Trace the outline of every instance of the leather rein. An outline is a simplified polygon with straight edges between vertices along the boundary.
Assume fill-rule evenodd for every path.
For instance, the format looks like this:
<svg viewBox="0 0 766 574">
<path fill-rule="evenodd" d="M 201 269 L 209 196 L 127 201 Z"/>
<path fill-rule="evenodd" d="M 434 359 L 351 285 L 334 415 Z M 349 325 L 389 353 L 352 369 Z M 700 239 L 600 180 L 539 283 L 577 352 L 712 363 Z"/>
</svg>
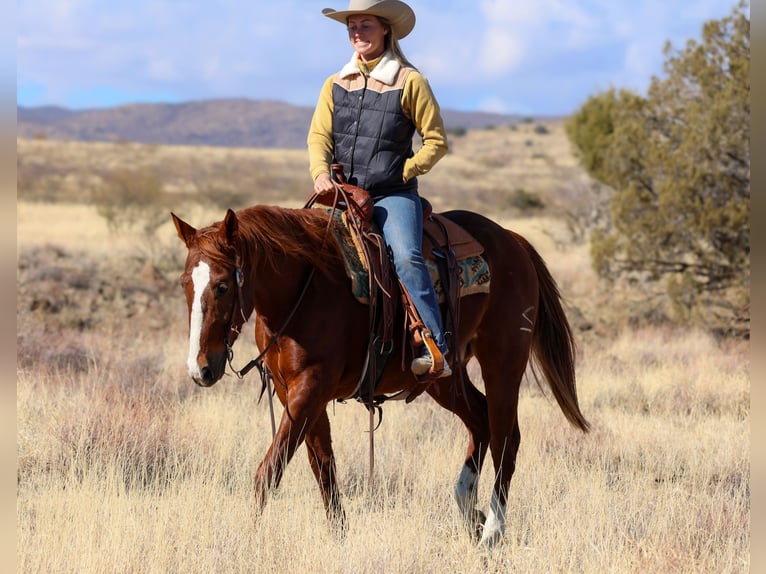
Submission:
<svg viewBox="0 0 766 574">
<path fill-rule="evenodd" d="M 237 337 L 240 333 L 240 329 L 247 321 L 244 310 L 242 289 L 244 284 L 244 276 L 241 265 L 239 252 L 236 251 L 236 265 L 234 273 L 237 289 L 233 303 L 230 324 L 224 337 L 228 364 L 233 373 L 241 380 L 255 367 L 258 369 L 262 384 L 260 397 L 266 392 L 268 396 L 271 422 L 272 438 L 276 435 L 276 429 L 273 402 L 273 389 L 272 384 L 273 378 L 269 369 L 263 364 L 266 354 L 277 342 L 284 332 L 296 313 L 307 292 L 316 271 L 316 267 L 312 267 L 305 281 L 300 294 L 283 324 L 271 338 L 265 348 L 253 359 L 248 362 L 245 366 L 238 370 L 233 366 L 233 343 L 229 341 L 232 333 Z M 331 213 L 321 248 L 329 235 L 333 218 Z M 336 197 L 333 208 L 333 214 L 336 209 L 337 199 L 342 190 L 341 186 L 336 183 Z M 237 309 L 242 320 L 237 326 L 235 319 Z M 311 205 L 313 200 L 309 200 L 307 207 Z"/>
</svg>

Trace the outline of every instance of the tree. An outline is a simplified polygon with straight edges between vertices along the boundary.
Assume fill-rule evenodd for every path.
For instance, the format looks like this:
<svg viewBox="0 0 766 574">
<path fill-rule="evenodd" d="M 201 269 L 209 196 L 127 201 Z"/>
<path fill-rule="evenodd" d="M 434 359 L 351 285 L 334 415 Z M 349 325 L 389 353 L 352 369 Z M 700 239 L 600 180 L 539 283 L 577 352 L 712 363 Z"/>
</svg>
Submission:
<svg viewBox="0 0 766 574">
<path fill-rule="evenodd" d="M 747 2 L 741 2 L 728 17 L 705 23 L 700 43 L 690 39 L 680 52 L 666 44 L 665 79 L 653 78 L 646 97 L 616 89 L 591 97 L 567 123 L 567 132 L 584 166 L 596 179 L 612 188 L 610 222 L 592 234 L 591 251 L 594 267 L 602 276 L 615 280 L 642 280 L 665 290 L 678 320 L 702 323 L 712 329 L 749 333 L 750 238 L 749 233 L 750 171 L 749 138 L 750 106 L 750 25 Z"/>
</svg>

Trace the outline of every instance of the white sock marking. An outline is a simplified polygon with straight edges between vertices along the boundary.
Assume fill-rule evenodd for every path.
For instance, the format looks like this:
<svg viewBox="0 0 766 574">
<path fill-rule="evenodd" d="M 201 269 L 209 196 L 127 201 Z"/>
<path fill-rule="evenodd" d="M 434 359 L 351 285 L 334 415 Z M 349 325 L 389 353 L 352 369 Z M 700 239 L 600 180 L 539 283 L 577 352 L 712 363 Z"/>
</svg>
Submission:
<svg viewBox="0 0 766 574">
<path fill-rule="evenodd" d="M 197 360 L 200 351 L 201 341 L 201 333 L 203 321 L 203 316 L 201 300 L 203 292 L 208 285 L 210 280 L 210 266 L 201 260 L 192 272 L 192 277 L 194 292 L 191 312 L 190 317 L 189 354 L 187 360 L 187 368 L 191 377 L 197 379 L 201 378 L 200 372 Z"/>
<path fill-rule="evenodd" d="M 487 546 L 491 546 L 498 542 L 504 534 L 505 526 L 506 505 L 499 502 L 497 495 L 493 492 L 490 505 L 489 514 L 485 522 L 482 536 L 480 544 Z"/>
</svg>

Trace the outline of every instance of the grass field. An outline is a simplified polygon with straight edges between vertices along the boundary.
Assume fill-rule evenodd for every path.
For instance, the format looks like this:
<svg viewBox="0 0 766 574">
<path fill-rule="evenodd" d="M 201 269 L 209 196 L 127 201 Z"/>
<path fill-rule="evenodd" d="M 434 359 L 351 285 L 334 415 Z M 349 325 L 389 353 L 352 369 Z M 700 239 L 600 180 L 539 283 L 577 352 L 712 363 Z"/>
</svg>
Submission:
<svg viewBox="0 0 766 574">
<path fill-rule="evenodd" d="M 281 487 L 257 519 L 251 510 L 253 476 L 271 436 L 267 401 L 258 402 L 259 382 L 253 373 L 242 382 L 230 376 L 208 390 L 195 387 L 186 374 L 186 315 L 178 278 L 185 251 L 168 220 L 148 238 L 135 229 L 111 233 L 84 186 L 97 186 L 108 171 L 149 156 L 177 176 L 175 212 L 197 225 L 222 217 L 221 206 L 188 199 L 211 188 L 202 174 L 209 162 L 220 161 L 232 176 L 227 188 L 234 190 L 249 165 L 260 165 L 261 174 L 295 173 L 293 183 L 251 195 L 255 201 L 299 205 L 304 188 L 296 169 L 306 156 L 247 151 L 19 141 L 20 185 L 18 210 L 17 379 L 17 562 L 19 572 L 576 572 L 747 572 L 750 568 L 750 353 L 748 341 L 719 341 L 700 331 L 630 322 L 642 302 L 604 287 L 589 268 L 586 242 L 574 240 L 566 215 L 576 194 L 589 188 L 554 128 L 545 134 L 492 130 L 467 134 L 431 175 L 437 205 L 486 200 L 484 212 L 527 236 L 538 247 L 560 285 L 578 338 L 578 386 L 581 408 L 594 427 L 587 436 L 569 427 L 551 396 L 526 380 L 519 409 L 522 442 L 511 490 L 506 535 L 492 551 L 479 550 L 465 532 L 451 493 L 468 440 L 460 421 L 423 396 L 410 405 L 388 404 L 377 434 L 375 484 L 368 485 L 368 413 L 356 403 L 329 406 L 341 490 L 350 528 L 344 538 L 329 529 L 303 446 L 287 470 Z M 548 208 L 521 214 L 505 201 L 520 187 L 541 197 Z M 458 169 L 477 169 L 477 159 L 495 167 L 475 190 L 457 178 Z M 236 345 L 235 363 L 244 364 L 256 351 L 251 330 Z M 529 168 L 535 145 L 547 148 L 548 168 L 536 173 Z M 484 511 L 489 503 L 492 466 L 486 464 L 478 499 Z M 445 179 L 463 183 L 461 195 L 444 185 L 444 196 L 435 191 Z"/>
</svg>

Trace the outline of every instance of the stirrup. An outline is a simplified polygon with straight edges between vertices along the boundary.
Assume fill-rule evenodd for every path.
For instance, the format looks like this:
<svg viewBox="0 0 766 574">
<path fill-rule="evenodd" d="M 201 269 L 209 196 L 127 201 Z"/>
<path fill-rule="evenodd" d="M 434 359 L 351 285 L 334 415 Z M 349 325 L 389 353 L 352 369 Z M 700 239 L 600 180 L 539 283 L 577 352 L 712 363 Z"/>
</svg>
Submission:
<svg viewBox="0 0 766 574">
<path fill-rule="evenodd" d="M 430 330 L 424 328 L 421 333 L 422 339 L 430 357 L 432 362 L 430 370 L 430 373 L 439 374 L 444 370 L 445 362 L 444 357 L 437 345 Z"/>
<path fill-rule="evenodd" d="M 432 364 L 432 359 L 428 356 L 420 356 L 412 360 L 411 366 L 411 370 L 415 376 L 422 376 L 427 374 L 431 368 Z"/>
<path fill-rule="evenodd" d="M 431 379 L 447 377 L 451 375 L 452 371 L 444 356 L 434 341 L 431 331 L 427 329 L 423 329 L 421 334 L 427 353 L 413 359 L 411 366 L 411 370 L 418 378 L 423 377 Z"/>
<path fill-rule="evenodd" d="M 430 357 L 426 356 L 414 358 L 411 364 L 411 370 L 416 377 L 431 379 L 448 377 L 452 375 L 452 370 L 448 362 L 444 361 L 442 370 L 438 373 L 432 369 L 432 361 Z"/>
</svg>

